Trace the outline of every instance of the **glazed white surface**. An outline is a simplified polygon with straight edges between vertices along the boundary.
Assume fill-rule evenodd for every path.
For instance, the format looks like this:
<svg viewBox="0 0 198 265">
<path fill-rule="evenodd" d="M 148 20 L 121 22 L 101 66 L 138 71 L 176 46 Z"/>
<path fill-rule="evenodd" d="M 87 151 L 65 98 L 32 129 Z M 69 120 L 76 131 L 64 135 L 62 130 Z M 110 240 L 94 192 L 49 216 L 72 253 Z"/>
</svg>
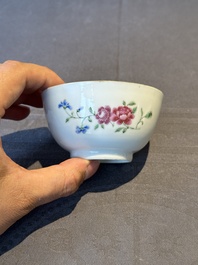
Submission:
<svg viewBox="0 0 198 265">
<path fill-rule="evenodd" d="M 71 153 L 71 157 L 81 157 L 89 159 L 96 159 L 107 163 L 116 162 L 131 162 L 133 154 L 143 148 L 149 141 L 155 128 L 159 115 L 163 97 L 163 93 L 159 90 L 155 88 L 139 84 L 125 82 L 111 81 L 88 81 L 86 82 L 79 82 L 69 83 L 52 87 L 44 91 L 42 95 L 43 99 L 44 107 L 49 128 L 53 136 L 59 145 Z M 126 124 L 124 120 L 121 125 L 116 121 L 109 120 L 107 124 L 103 123 L 99 124 L 97 117 L 98 109 L 108 107 L 112 111 L 119 107 L 123 108 L 127 111 L 131 110 L 132 115 L 131 124 Z M 152 117 L 142 119 L 143 116 L 152 112 Z M 60 108 L 59 104 L 62 104 Z"/>
</svg>

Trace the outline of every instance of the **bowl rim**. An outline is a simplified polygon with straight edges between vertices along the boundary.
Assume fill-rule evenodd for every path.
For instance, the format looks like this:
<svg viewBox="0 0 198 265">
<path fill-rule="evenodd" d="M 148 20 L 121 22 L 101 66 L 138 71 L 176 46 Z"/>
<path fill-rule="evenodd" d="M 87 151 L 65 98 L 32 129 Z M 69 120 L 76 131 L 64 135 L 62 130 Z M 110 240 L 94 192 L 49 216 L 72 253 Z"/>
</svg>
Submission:
<svg viewBox="0 0 198 265">
<path fill-rule="evenodd" d="M 105 83 L 114 83 L 135 85 L 139 85 L 139 86 L 154 90 L 155 91 L 159 93 L 163 96 L 164 96 L 164 93 L 159 89 L 150 85 L 148 85 L 141 83 L 131 82 L 127 81 L 111 80 L 87 80 L 89 81 L 83 80 L 85 81 L 77 81 L 67 82 L 60 84 L 52 86 L 49 87 L 42 91 L 42 95 L 43 94 L 48 91 L 53 89 L 53 90 L 60 87 L 69 85 L 80 84 L 98 83 L 104 82 Z"/>
</svg>

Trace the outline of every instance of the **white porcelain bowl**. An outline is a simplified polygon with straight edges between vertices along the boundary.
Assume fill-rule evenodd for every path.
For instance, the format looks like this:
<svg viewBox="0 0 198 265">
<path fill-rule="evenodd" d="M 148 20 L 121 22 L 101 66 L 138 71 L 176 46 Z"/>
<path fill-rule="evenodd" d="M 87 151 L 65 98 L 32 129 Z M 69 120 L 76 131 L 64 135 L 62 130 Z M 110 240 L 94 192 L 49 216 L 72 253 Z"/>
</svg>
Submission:
<svg viewBox="0 0 198 265">
<path fill-rule="evenodd" d="M 163 93 L 159 89 L 144 85 L 132 83 L 115 81 L 86 81 L 84 82 L 78 82 L 68 83 L 51 87 L 45 90 L 42 95 L 44 107 L 49 128 L 54 138 L 60 146 L 70 152 L 71 157 L 80 157 L 88 159 L 99 160 L 102 162 L 115 163 L 132 162 L 133 154 L 143 148 L 149 141 L 156 125 L 159 115 L 163 97 Z"/>
</svg>

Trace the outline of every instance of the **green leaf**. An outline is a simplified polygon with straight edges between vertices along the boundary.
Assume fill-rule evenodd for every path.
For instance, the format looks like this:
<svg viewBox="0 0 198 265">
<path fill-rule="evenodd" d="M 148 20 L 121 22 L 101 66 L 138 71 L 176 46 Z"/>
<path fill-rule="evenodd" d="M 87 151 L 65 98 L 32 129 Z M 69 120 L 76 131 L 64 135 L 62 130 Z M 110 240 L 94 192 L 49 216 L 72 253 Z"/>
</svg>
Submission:
<svg viewBox="0 0 198 265">
<path fill-rule="evenodd" d="M 89 116 L 88 118 L 88 121 L 91 122 L 92 122 L 92 120 Z"/>
<path fill-rule="evenodd" d="M 141 107 L 141 116 L 143 116 L 143 109 Z"/>
<path fill-rule="evenodd" d="M 123 133 L 125 133 L 126 132 L 128 128 L 124 128 L 122 132 Z"/>
<path fill-rule="evenodd" d="M 130 102 L 126 105 L 131 106 L 136 105 L 136 103 L 132 101 Z"/>
<path fill-rule="evenodd" d="M 91 114 L 94 114 L 93 110 L 90 106 L 89 110 Z"/>
<path fill-rule="evenodd" d="M 145 115 L 145 119 L 146 117 L 148 119 L 152 117 L 152 112 L 151 111 L 149 112 Z"/>
<path fill-rule="evenodd" d="M 137 107 L 134 107 L 132 110 L 133 114 L 134 113 L 137 111 Z"/>
<path fill-rule="evenodd" d="M 99 124 L 97 124 L 96 126 L 95 124 L 94 130 L 98 129 L 99 128 Z"/>
<path fill-rule="evenodd" d="M 122 127 L 120 127 L 116 129 L 115 132 L 119 132 L 123 130 L 125 128 Z"/>
<path fill-rule="evenodd" d="M 123 100 L 122 104 L 125 106 L 126 106 L 126 102 Z"/>
<path fill-rule="evenodd" d="M 101 128 L 104 129 L 104 125 L 102 124 L 101 123 Z"/>
<path fill-rule="evenodd" d="M 65 123 L 69 122 L 70 118 L 67 118 L 65 121 Z"/>
</svg>

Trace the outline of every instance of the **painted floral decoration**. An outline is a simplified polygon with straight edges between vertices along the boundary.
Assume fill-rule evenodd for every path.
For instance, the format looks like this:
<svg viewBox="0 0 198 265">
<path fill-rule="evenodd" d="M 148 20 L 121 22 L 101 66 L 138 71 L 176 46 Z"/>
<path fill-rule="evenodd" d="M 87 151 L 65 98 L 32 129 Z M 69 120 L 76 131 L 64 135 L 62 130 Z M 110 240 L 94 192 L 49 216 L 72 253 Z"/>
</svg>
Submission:
<svg viewBox="0 0 198 265">
<path fill-rule="evenodd" d="M 78 135 L 79 133 L 85 134 L 91 127 L 89 126 L 95 122 L 94 129 L 96 130 L 100 128 L 104 129 L 106 125 L 114 127 L 116 125 L 115 133 L 120 132 L 124 133 L 128 130 L 140 130 L 144 124 L 144 120 L 152 118 L 152 111 L 150 111 L 145 114 L 142 108 L 140 108 L 140 116 L 139 120 L 135 123 L 133 121 L 138 110 L 137 104 L 133 100 L 127 104 L 123 99 L 122 105 L 112 108 L 108 105 L 99 107 L 96 112 L 90 107 L 88 110 L 88 115 L 82 116 L 80 112 L 84 109 L 83 105 L 74 111 L 72 107 L 66 99 L 65 99 L 58 104 L 58 108 L 63 109 L 66 114 L 66 118 L 65 122 L 68 123 L 71 119 L 75 119 L 79 120 L 79 126 L 77 126 L 75 131 Z"/>
</svg>

